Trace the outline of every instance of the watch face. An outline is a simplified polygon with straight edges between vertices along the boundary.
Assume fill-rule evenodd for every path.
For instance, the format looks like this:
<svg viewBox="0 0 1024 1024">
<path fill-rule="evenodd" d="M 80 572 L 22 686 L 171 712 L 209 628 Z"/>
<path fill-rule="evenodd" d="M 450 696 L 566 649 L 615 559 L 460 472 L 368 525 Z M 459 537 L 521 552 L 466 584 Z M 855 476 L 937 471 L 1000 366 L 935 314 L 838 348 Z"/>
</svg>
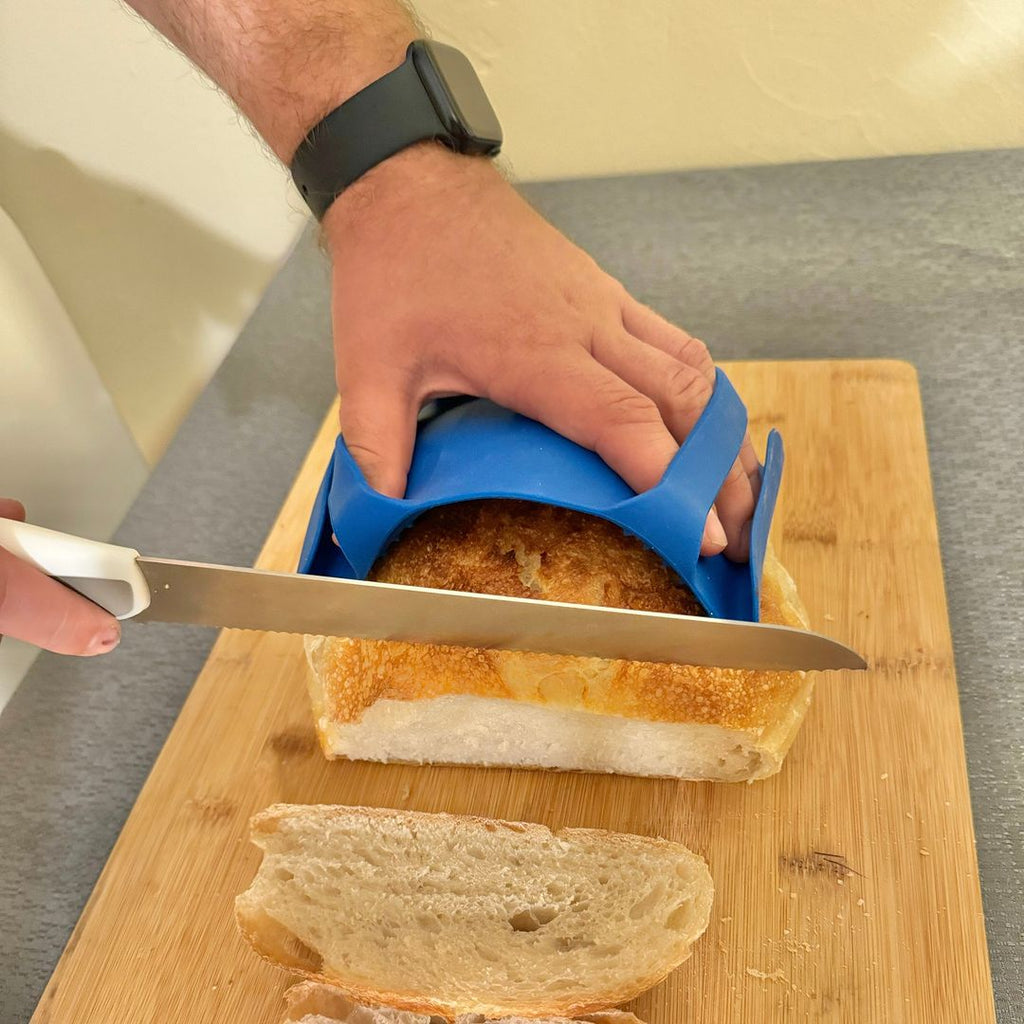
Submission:
<svg viewBox="0 0 1024 1024">
<path fill-rule="evenodd" d="M 433 42 L 419 41 L 413 45 L 413 57 L 418 72 L 446 129 L 460 142 L 467 143 L 472 150 L 479 152 L 497 152 L 503 139 L 500 124 L 475 71 L 466 56 L 453 47 Z"/>
</svg>

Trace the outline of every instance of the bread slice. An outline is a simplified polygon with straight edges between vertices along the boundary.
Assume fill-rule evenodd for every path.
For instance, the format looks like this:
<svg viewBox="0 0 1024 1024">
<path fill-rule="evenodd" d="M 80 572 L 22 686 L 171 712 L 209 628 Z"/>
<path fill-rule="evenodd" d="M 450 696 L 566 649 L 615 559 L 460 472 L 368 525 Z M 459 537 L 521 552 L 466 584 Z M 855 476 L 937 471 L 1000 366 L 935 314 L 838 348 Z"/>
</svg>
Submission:
<svg viewBox="0 0 1024 1024">
<path fill-rule="evenodd" d="M 304 981 L 291 986 L 286 993 L 288 1008 L 285 1021 L 301 1024 L 445 1024 L 443 1017 L 384 1007 L 373 1007 L 354 1002 L 335 987 L 309 981 Z M 577 1018 L 553 1017 L 536 1018 L 508 1017 L 487 1019 L 477 1014 L 460 1015 L 454 1024 L 644 1024 L 633 1013 L 612 1009 Z"/>
<path fill-rule="evenodd" d="M 544 826 L 449 815 L 350 807 L 274 805 L 251 819 L 252 839 L 265 853 L 254 882 L 235 902 L 240 929 L 256 951 L 274 963 L 336 988 L 353 1001 L 453 1019 L 462 1014 L 479 1014 L 486 1018 L 576 1016 L 616 1006 L 658 982 L 689 955 L 690 947 L 707 925 L 714 888 L 704 860 L 684 847 L 668 841 L 585 829 L 566 829 L 554 834 Z"/>
<path fill-rule="evenodd" d="M 771 672 L 646 663 L 339 638 L 306 637 L 310 690 L 319 740 L 326 756 L 375 761 L 509 766 L 729 781 L 757 779 L 777 772 L 809 706 L 813 683 L 800 672 Z M 443 507 L 421 515 L 375 566 L 372 578 L 385 582 L 665 612 L 703 614 L 690 592 L 653 552 L 609 522 L 564 509 L 518 501 L 488 500 Z M 769 551 L 762 585 L 761 620 L 807 628 L 807 618 L 789 574 Z"/>
</svg>

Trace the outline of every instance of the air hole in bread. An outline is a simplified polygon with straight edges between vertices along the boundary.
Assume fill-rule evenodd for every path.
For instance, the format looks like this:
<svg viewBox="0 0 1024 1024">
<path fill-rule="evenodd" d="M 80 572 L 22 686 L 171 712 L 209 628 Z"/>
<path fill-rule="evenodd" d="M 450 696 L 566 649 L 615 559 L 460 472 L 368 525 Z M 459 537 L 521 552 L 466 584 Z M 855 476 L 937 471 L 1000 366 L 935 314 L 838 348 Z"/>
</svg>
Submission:
<svg viewBox="0 0 1024 1024">
<path fill-rule="evenodd" d="M 542 990 L 553 994 L 564 993 L 575 987 L 569 979 L 562 977 L 553 979 L 546 984 L 542 986 Z"/>
<path fill-rule="evenodd" d="M 353 852 L 367 863 L 375 867 L 380 867 L 384 866 L 384 862 L 378 852 L 366 848 L 358 845 Z"/>
<path fill-rule="evenodd" d="M 323 956 L 289 931 L 281 934 L 281 948 L 279 954 L 281 961 L 287 965 L 315 973 L 319 972 L 323 966 Z"/>
<path fill-rule="evenodd" d="M 693 915 L 693 906 L 688 903 L 684 903 L 677 906 L 668 916 L 665 923 L 665 927 L 670 930 L 685 932 L 690 928 Z"/>
<path fill-rule="evenodd" d="M 535 932 L 544 925 L 549 923 L 557 916 L 558 912 L 555 908 L 542 906 L 522 910 L 512 915 L 509 919 L 509 923 L 514 931 L 521 932 Z"/>
<path fill-rule="evenodd" d="M 492 963 L 500 963 L 503 958 L 502 954 L 489 947 L 478 945 L 474 947 L 476 952 L 482 959 Z"/>
<path fill-rule="evenodd" d="M 630 919 L 637 920 L 645 916 L 663 899 L 665 890 L 663 884 L 660 883 L 649 891 L 647 895 L 637 902 L 630 908 L 629 915 Z"/>
<path fill-rule="evenodd" d="M 294 874 L 289 870 L 282 868 L 277 868 L 275 871 L 275 876 L 279 881 L 286 882 L 291 882 L 294 878 Z"/>
<path fill-rule="evenodd" d="M 442 925 L 437 916 L 425 913 L 418 913 L 415 918 L 416 922 L 420 928 L 427 932 L 437 933 L 441 931 Z"/>
</svg>

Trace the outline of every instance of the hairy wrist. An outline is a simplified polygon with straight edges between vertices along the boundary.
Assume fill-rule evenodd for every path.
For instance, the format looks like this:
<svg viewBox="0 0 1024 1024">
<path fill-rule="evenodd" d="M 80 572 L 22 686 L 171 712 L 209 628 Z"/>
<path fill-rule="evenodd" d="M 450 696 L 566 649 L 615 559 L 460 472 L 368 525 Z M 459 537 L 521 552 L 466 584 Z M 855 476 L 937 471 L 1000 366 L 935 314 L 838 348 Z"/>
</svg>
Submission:
<svg viewBox="0 0 1024 1024">
<path fill-rule="evenodd" d="M 401 62 L 408 45 L 419 33 L 413 16 L 400 0 L 217 0 L 128 0 L 129 4 L 159 30 L 230 96 L 279 158 L 287 165 L 307 131 L 330 111 Z"/>
<path fill-rule="evenodd" d="M 512 189 L 491 158 L 456 154 L 438 142 L 425 141 L 403 150 L 374 167 L 341 193 L 328 210 L 322 221 L 325 242 L 332 255 L 336 255 L 369 231 L 386 231 L 393 223 L 400 230 L 405 223 L 436 221 L 440 230 L 443 220 L 480 204 L 494 203 L 496 196 Z"/>
</svg>

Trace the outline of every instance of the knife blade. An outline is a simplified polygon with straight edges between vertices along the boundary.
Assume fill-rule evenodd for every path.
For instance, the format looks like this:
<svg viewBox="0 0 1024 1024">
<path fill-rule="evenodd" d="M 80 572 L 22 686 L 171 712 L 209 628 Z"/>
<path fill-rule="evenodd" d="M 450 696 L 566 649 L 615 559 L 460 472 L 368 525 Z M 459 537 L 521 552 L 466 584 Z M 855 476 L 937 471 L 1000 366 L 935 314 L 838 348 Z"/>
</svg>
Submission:
<svg viewBox="0 0 1024 1024">
<path fill-rule="evenodd" d="M 488 595 L 145 557 L 133 550 L 0 519 L 0 544 L 123 618 L 291 633 L 303 633 L 627 660 L 769 670 L 863 669 L 867 665 L 855 651 L 821 634 L 785 626 Z"/>
<path fill-rule="evenodd" d="M 199 624 L 272 631 L 328 635 L 629 660 L 777 670 L 863 668 L 865 664 L 858 654 L 829 637 L 784 626 L 487 595 L 381 583 L 299 575 L 141 557 L 137 562 L 151 589 L 151 603 L 138 620 Z"/>
</svg>

